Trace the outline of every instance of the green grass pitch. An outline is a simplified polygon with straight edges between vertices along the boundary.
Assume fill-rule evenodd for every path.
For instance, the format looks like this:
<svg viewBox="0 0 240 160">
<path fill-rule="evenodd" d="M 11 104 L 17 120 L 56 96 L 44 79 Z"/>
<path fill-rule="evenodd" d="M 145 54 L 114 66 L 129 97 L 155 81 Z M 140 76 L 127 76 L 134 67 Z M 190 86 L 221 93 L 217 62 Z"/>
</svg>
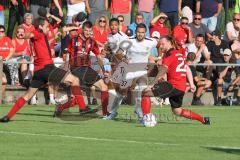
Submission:
<svg viewBox="0 0 240 160">
<path fill-rule="evenodd" d="M 116 121 L 108 121 L 100 119 L 93 115 L 81 117 L 77 112 L 77 108 L 73 108 L 69 111 L 72 113 L 60 118 L 52 118 L 54 106 L 25 106 L 13 119 L 10 123 L 4 124 L 0 124 L 0 160 L 57 160 L 61 159 L 72 160 L 168 160 L 240 160 L 240 107 L 217 107 L 213 106 L 203 107 L 191 107 L 192 110 L 202 114 L 210 116 L 212 124 L 209 126 L 203 125 L 198 122 L 172 116 L 169 107 L 160 108 L 154 106 L 153 111 L 157 116 L 159 121 L 157 126 L 153 128 L 144 128 L 141 124 L 137 123 L 133 113 L 133 107 L 125 106 L 120 108 L 120 115 Z M 0 116 L 5 115 L 11 106 L 0 106 Z"/>
</svg>

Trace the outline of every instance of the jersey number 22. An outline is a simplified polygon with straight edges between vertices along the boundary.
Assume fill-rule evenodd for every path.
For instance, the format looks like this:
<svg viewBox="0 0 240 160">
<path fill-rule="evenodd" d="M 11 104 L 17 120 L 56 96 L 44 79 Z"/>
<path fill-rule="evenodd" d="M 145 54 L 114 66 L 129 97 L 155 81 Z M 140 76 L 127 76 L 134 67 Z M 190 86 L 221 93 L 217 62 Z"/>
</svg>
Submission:
<svg viewBox="0 0 240 160">
<path fill-rule="evenodd" d="M 180 57 L 179 56 L 178 61 L 181 63 L 177 65 L 179 66 L 176 67 L 176 72 L 186 72 L 186 68 L 185 59 L 186 58 Z"/>
</svg>

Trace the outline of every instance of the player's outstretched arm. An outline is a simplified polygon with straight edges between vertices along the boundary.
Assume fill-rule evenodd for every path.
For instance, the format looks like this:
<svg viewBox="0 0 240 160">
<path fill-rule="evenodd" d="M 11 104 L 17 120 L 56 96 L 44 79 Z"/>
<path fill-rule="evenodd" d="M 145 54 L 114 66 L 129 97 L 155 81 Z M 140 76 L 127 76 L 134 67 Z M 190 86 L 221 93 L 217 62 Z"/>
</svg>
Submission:
<svg viewBox="0 0 240 160">
<path fill-rule="evenodd" d="M 186 71 L 188 81 L 190 85 L 191 91 L 191 92 L 195 92 L 196 90 L 196 86 L 194 84 L 193 78 L 191 70 L 188 65 L 186 65 L 187 73 Z"/>
<path fill-rule="evenodd" d="M 166 73 L 167 73 L 168 69 L 165 65 L 160 65 L 162 66 L 158 66 L 158 73 L 154 80 L 150 83 L 150 86 L 152 86 L 158 82 L 161 78 L 163 78 Z"/>
</svg>

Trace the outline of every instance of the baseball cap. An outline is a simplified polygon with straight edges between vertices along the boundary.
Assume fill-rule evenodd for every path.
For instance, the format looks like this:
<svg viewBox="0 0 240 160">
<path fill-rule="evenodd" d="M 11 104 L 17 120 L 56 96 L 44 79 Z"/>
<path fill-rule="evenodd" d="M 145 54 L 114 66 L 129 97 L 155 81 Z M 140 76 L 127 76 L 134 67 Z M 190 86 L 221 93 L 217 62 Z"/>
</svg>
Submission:
<svg viewBox="0 0 240 160">
<path fill-rule="evenodd" d="M 224 50 L 223 55 L 228 55 L 229 57 L 232 53 L 232 51 L 231 50 L 227 48 L 227 49 Z"/>
<path fill-rule="evenodd" d="M 153 38 L 158 38 L 159 40 L 160 36 L 160 33 L 158 31 L 154 31 L 151 36 Z"/>
</svg>

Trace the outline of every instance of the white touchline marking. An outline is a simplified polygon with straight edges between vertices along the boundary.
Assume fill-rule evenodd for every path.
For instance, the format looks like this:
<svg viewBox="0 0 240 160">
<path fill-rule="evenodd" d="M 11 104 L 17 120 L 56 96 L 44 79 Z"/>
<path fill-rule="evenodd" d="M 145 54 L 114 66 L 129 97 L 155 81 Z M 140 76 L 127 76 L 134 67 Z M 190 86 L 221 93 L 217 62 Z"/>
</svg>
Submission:
<svg viewBox="0 0 240 160">
<path fill-rule="evenodd" d="M 22 135 L 35 136 L 52 137 L 68 138 L 71 139 L 78 139 L 94 141 L 98 141 L 113 142 L 131 143 L 142 144 L 156 145 L 173 146 L 177 146 L 180 144 L 174 144 L 158 142 L 146 142 L 140 141 L 128 140 L 112 139 L 100 138 L 88 137 L 72 136 L 67 135 L 45 134 L 32 133 L 22 132 L 6 131 L 0 131 L 0 134 L 9 134 Z"/>
</svg>

